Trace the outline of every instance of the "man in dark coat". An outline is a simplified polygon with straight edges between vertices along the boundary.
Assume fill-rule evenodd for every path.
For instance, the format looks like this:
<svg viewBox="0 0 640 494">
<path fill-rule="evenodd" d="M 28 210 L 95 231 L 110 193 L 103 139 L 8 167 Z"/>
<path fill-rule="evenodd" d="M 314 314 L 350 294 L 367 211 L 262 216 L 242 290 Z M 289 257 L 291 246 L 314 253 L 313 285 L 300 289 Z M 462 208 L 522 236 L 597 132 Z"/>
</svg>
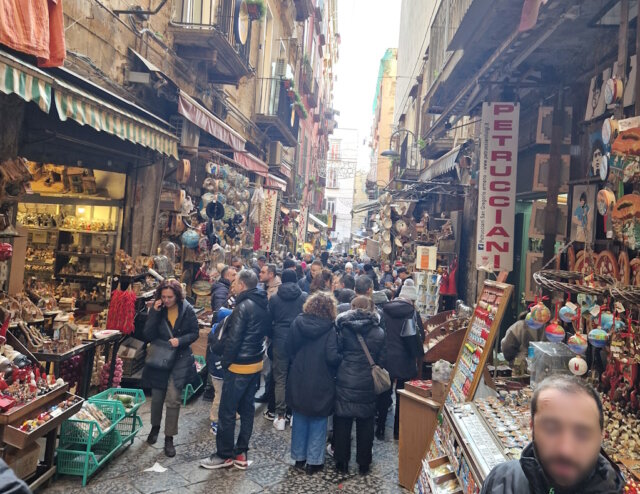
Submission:
<svg viewBox="0 0 640 494">
<path fill-rule="evenodd" d="M 302 308 L 307 298 L 307 294 L 300 289 L 296 282 L 297 278 L 294 270 L 287 269 L 282 272 L 282 283 L 278 288 L 278 292 L 269 299 L 269 310 L 273 323 L 271 335 L 273 352 L 272 371 L 275 382 L 275 412 L 274 427 L 278 430 L 284 430 L 285 426 L 286 403 L 285 399 L 289 360 L 285 347 L 286 342 L 293 320 L 302 312 Z"/>
<path fill-rule="evenodd" d="M 555 493 L 560 494 L 622 494 L 625 482 L 616 466 L 607 458 L 600 453 L 603 436 L 604 422 L 602 405 L 599 395 L 586 381 L 574 376 L 556 374 L 547 378 L 537 385 L 531 404 L 532 441 L 522 452 L 520 459 L 499 464 L 492 470 L 483 483 L 481 494 L 518 494 L 522 493 L 541 494 Z"/>
<path fill-rule="evenodd" d="M 216 440 L 217 452 L 201 462 L 201 466 L 208 469 L 225 468 L 235 466 L 240 469 L 248 468 L 247 452 L 254 422 L 254 397 L 259 381 L 263 363 L 263 343 L 271 324 L 266 293 L 257 289 L 258 278 L 252 270 L 242 270 L 232 285 L 232 292 L 237 295 L 235 307 L 225 327 L 226 339 L 222 356 L 222 366 L 224 370 L 223 386 L 219 410 L 219 422 Z M 240 413 L 240 432 L 234 448 L 236 413 Z"/>
<path fill-rule="evenodd" d="M 211 307 L 213 311 L 216 311 L 222 307 L 226 307 L 227 301 L 229 297 L 229 292 L 231 285 L 235 279 L 237 273 L 234 267 L 226 266 L 221 271 L 220 279 L 212 286 L 211 301 Z"/>
<path fill-rule="evenodd" d="M 183 297 L 182 288 L 176 280 L 165 280 L 160 284 L 154 305 L 150 308 L 143 332 L 145 341 L 152 343 L 156 340 L 168 341 L 173 348 L 177 348 L 173 365 L 169 370 L 162 369 L 146 364 L 143 370 L 142 379 L 143 387 L 152 389 L 151 423 L 152 428 L 146 441 L 153 445 L 157 440 L 161 422 L 163 407 L 166 402 L 165 431 L 165 454 L 170 457 L 176 456 L 172 438 L 177 434 L 182 391 L 187 384 L 195 383 L 197 376 L 193 354 L 190 345 L 199 338 L 198 320 L 192 307 Z"/>
<path fill-rule="evenodd" d="M 356 423 L 356 460 L 362 474 L 368 473 L 372 459 L 372 450 L 374 434 L 374 423 L 376 411 L 376 398 L 370 364 L 362 346 L 361 341 L 365 344 L 374 362 L 384 367 L 385 351 L 385 333 L 379 325 L 380 319 L 370 298 L 358 295 L 352 302 L 352 307 L 360 307 L 338 315 L 336 322 L 343 359 L 338 369 L 336 380 L 336 401 L 333 425 L 333 431 L 336 466 L 339 471 L 347 472 L 351 451 L 351 432 L 354 419 Z"/>
<path fill-rule="evenodd" d="M 377 276 L 371 264 L 368 263 L 363 265 L 364 273 L 366 276 L 370 277 L 373 283 L 373 289 L 374 291 L 378 291 L 380 287 L 379 286 L 379 281 Z"/>
</svg>

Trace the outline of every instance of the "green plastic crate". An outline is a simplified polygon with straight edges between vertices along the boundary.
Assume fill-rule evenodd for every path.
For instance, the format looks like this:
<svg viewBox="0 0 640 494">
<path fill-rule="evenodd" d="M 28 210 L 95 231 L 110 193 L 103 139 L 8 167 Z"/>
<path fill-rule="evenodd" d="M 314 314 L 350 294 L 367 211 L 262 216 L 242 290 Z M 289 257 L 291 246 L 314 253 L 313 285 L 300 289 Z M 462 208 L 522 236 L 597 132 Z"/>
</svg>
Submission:
<svg viewBox="0 0 640 494">
<path fill-rule="evenodd" d="M 186 385 L 183 391 L 183 406 L 186 406 L 187 401 L 191 399 L 195 393 L 199 391 L 203 386 L 204 384 L 201 377 L 199 377 L 199 384 L 195 387 L 191 384 Z M 206 360 L 203 356 L 195 355 L 194 359 L 202 365 L 202 367 L 199 374 L 205 373 L 206 369 Z"/>
<path fill-rule="evenodd" d="M 131 416 L 135 415 L 140 406 L 145 403 L 146 399 L 143 390 L 139 389 L 125 388 L 110 388 L 93 396 L 88 399 L 89 402 L 111 400 L 117 400 L 113 395 L 122 395 L 131 396 L 133 399 L 133 405 L 130 409 L 125 407 L 125 412 L 127 416 Z"/>
<path fill-rule="evenodd" d="M 86 486 L 88 479 L 102 466 L 109 461 L 112 456 L 119 450 L 122 444 L 122 439 L 120 434 L 117 430 L 113 430 L 106 434 L 98 441 L 91 445 L 70 443 L 57 449 L 57 473 L 82 477 L 82 486 Z"/>
<path fill-rule="evenodd" d="M 64 447 L 67 444 L 81 444 L 88 445 L 89 448 L 99 442 L 103 437 L 116 428 L 117 424 L 125 417 L 125 409 L 121 402 L 114 400 L 105 401 L 95 400 L 90 402 L 103 412 L 107 418 L 111 420 L 111 426 L 104 430 L 102 430 L 98 423 L 92 420 L 82 420 L 71 417 L 62 423 L 60 434 L 60 445 Z"/>
<path fill-rule="evenodd" d="M 205 371 L 206 367 L 206 361 L 205 357 L 198 355 L 194 355 L 194 360 L 201 364 L 202 367 L 199 373 L 201 373 Z"/>
<path fill-rule="evenodd" d="M 134 415 L 123 418 L 116 426 L 116 430 L 121 434 L 123 446 L 128 440 L 133 445 L 134 438 L 141 429 L 143 425 L 141 417 L 137 415 Z"/>
</svg>

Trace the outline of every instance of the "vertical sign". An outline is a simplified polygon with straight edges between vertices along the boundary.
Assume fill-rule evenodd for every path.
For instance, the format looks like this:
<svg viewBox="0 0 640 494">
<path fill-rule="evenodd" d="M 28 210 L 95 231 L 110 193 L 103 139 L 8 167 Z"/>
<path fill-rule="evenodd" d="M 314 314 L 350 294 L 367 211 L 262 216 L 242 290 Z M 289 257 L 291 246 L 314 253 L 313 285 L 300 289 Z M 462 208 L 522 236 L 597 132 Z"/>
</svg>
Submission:
<svg viewBox="0 0 640 494">
<path fill-rule="evenodd" d="M 303 203 L 300 207 L 300 212 L 298 218 L 297 243 L 297 250 L 302 252 L 304 248 L 304 243 L 306 242 L 306 238 L 308 218 L 308 211 L 309 213 L 308 205 Z"/>
<path fill-rule="evenodd" d="M 260 251 L 271 252 L 273 249 L 273 240 L 277 233 L 277 223 L 279 207 L 278 200 L 280 191 L 275 189 L 264 188 L 264 201 L 261 208 L 262 214 L 260 221 L 260 230 L 261 234 L 260 243 Z"/>
<path fill-rule="evenodd" d="M 492 271 L 511 271 L 513 267 L 516 180 L 518 145 L 519 105 L 514 103 L 501 102 L 499 103 L 484 103 L 482 115 L 481 150 L 479 175 L 476 268 L 486 268 Z"/>
</svg>

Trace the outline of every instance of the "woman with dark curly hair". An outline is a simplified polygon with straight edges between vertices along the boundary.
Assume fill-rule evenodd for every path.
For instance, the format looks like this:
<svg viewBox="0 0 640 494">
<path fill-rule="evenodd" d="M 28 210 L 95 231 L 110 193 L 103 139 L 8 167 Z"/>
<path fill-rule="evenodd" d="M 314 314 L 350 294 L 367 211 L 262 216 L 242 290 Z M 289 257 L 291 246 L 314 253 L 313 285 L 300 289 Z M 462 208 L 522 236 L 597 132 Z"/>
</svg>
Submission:
<svg viewBox="0 0 640 494">
<path fill-rule="evenodd" d="M 163 408 L 166 401 L 165 434 L 165 443 L 164 452 L 169 458 L 176 455 L 173 438 L 178 432 L 178 423 L 180 407 L 180 397 L 185 386 L 197 380 L 194 358 L 190 346 L 199 336 L 198 320 L 192 306 L 185 300 L 181 284 L 175 279 L 161 281 L 156 291 L 156 299 L 149 311 L 143 334 L 146 341 L 151 342 L 158 340 L 168 341 L 172 348 L 176 348 L 176 356 L 170 369 L 159 368 L 149 363 L 144 366 L 142 379 L 143 387 L 152 389 L 151 419 L 152 428 L 146 441 L 150 444 L 155 444 L 159 434 Z"/>
<path fill-rule="evenodd" d="M 323 468 L 328 417 L 333 413 L 335 397 L 335 374 L 341 360 L 334 323 L 337 311 L 336 301 L 332 294 L 318 290 L 308 298 L 303 307 L 303 313 L 293 321 L 286 343 L 287 350 L 291 363 L 287 385 L 287 402 L 293 410 L 293 419 L 291 449 L 291 455 L 298 469 L 306 468 L 307 473 L 311 474 Z"/>
</svg>

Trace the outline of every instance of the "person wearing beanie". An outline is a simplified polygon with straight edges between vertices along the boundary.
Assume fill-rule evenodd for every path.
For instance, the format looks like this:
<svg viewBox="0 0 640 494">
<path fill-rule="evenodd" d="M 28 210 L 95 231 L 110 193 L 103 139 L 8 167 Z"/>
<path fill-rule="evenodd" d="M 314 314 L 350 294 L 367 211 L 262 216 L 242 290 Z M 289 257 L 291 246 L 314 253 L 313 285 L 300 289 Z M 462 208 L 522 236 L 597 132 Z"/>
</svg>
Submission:
<svg viewBox="0 0 640 494">
<path fill-rule="evenodd" d="M 337 298 L 338 306 L 337 305 L 338 314 L 345 312 L 351 309 L 351 301 L 357 296 L 354 290 L 346 288 L 337 291 L 339 292 L 336 298 Z"/>
<path fill-rule="evenodd" d="M 353 265 L 351 262 L 347 262 L 345 265 L 345 274 L 353 276 L 354 275 L 353 270 Z"/>
<path fill-rule="evenodd" d="M 404 283 L 397 298 L 383 305 L 383 315 L 386 331 L 387 357 L 385 366 L 396 386 L 396 400 L 394 424 L 394 439 L 398 439 L 399 431 L 399 401 L 398 390 L 403 389 L 406 382 L 417 377 L 418 373 L 418 359 L 412 351 L 416 340 L 404 341 L 409 338 L 415 339 L 416 335 L 403 337 L 403 329 L 406 321 L 415 318 L 415 325 L 422 341 L 424 341 L 424 331 L 422 321 L 418 312 L 414 307 L 414 303 L 417 299 L 417 292 L 413 279 L 407 278 Z M 392 401 L 391 397 L 392 389 L 380 396 L 378 410 L 376 436 L 379 440 L 383 440 L 388 408 Z"/>
<path fill-rule="evenodd" d="M 285 345 L 293 320 L 302 312 L 302 308 L 307 298 L 307 294 L 303 292 L 297 283 L 297 277 L 295 271 L 286 268 L 282 273 L 281 279 L 282 283 L 278 288 L 277 293 L 273 295 L 269 301 L 269 309 L 273 322 L 271 335 L 273 352 L 272 372 L 275 383 L 275 393 L 274 428 L 281 431 L 285 429 L 286 421 L 286 408 L 285 395 L 289 364 L 289 359 Z M 270 416 L 264 415 L 270 420 Z"/>
</svg>

